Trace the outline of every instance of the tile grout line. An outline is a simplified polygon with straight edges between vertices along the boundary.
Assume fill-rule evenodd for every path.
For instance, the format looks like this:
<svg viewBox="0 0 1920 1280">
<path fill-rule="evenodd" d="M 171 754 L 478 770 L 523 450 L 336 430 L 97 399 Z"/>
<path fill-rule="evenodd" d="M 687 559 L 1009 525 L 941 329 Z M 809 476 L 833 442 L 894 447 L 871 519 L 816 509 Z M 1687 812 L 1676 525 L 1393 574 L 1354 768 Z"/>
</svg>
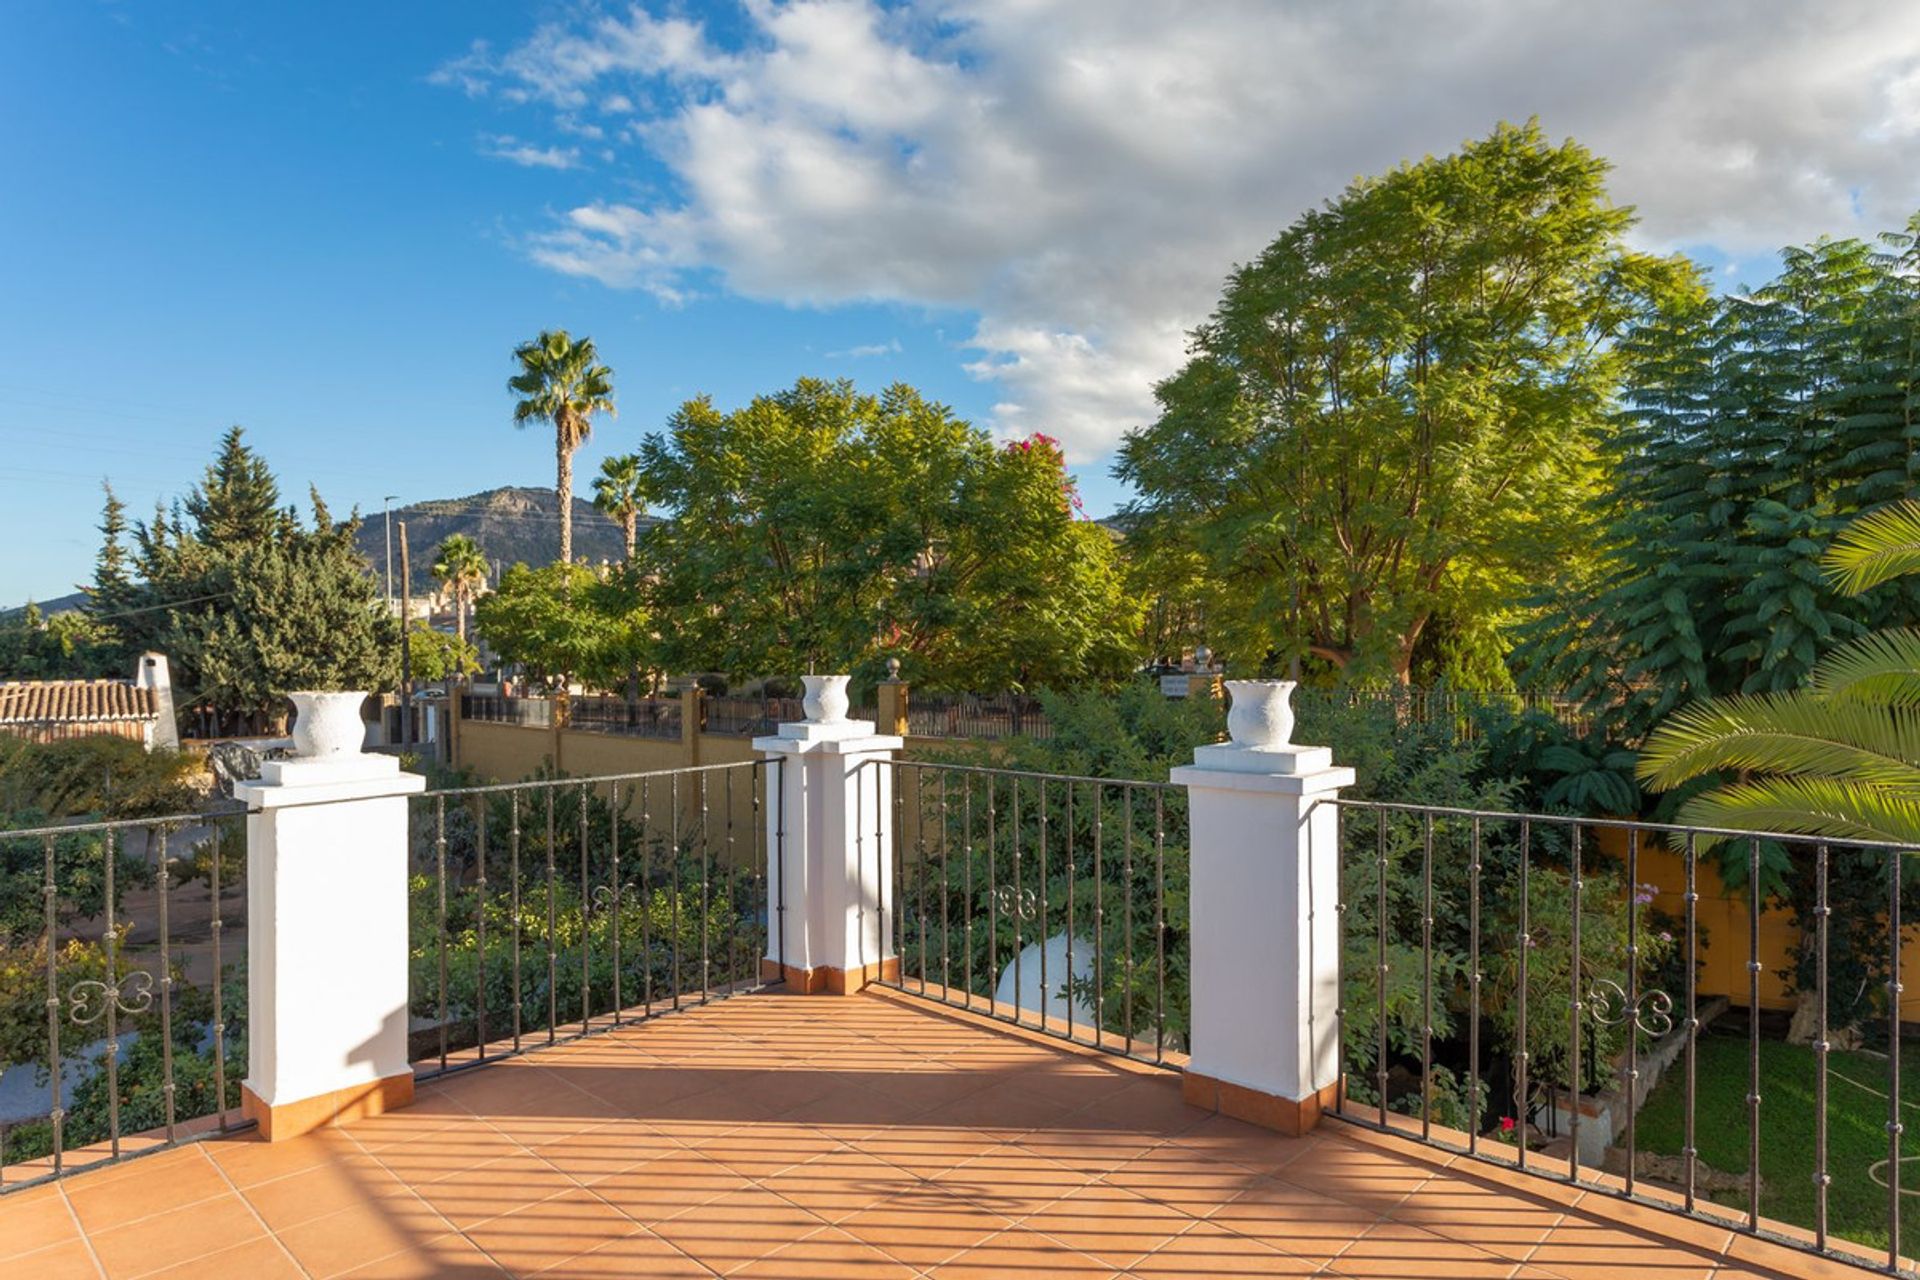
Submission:
<svg viewBox="0 0 1920 1280">
<path fill-rule="evenodd" d="M 57 1194 L 96 1271 L 96 1275 L 105 1280 L 106 1271 L 93 1245 L 90 1233 L 81 1225 L 76 1211 L 67 1197 L 64 1180 L 57 1180 L 53 1183 Z"/>
<path fill-rule="evenodd" d="M 254 1219 L 283 1255 L 302 1276 L 311 1277 L 311 1273 L 291 1252 L 281 1240 L 278 1233 L 267 1224 L 249 1198 L 234 1182 L 226 1170 L 208 1156 L 207 1160 L 230 1191 L 245 1207 L 250 1216 Z"/>
</svg>

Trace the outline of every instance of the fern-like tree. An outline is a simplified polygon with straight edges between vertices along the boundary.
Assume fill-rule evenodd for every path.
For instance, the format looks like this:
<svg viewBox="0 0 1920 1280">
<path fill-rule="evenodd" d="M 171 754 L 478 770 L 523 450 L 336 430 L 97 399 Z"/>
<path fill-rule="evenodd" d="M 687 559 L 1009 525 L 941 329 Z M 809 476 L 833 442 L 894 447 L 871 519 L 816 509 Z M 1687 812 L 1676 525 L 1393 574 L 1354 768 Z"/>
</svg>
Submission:
<svg viewBox="0 0 1920 1280">
<path fill-rule="evenodd" d="M 600 474 L 593 480 L 594 504 L 597 509 L 620 523 L 623 533 L 626 560 L 631 562 L 635 553 L 639 517 L 645 512 L 642 462 L 637 454 L 609 456 L 601 463 Z"/>
<path fill-rule="evenodd" d="M 1817 837 L 1836 842 L 1825 890 L 1840 924 L 1832 933 L 1832 988 L 1842 1024 L 1869 1011 L 1862 994 L 1887 976 L 1884 910 L 1887 892 L 1888 854 L 1844 847 L 1847 841 L 1885 841 L 1920 846 L 1920 629 L 1887 629 L 1850 639 L 1815 664 L 1804 689 L 1712 699 L 1679 710 L 1648 736 L 1639 775 L 1657 791 L 1713 782 L 1680 804 L 1681 820 L 1704 826 Z M 1920 504 L 1909 499 L 1859 518 L 1837 538 L 1822 559 L 1835 590 L 1851 598 L 1920 569 Z M 1812 941 L 1818 869 L 1810 852 L 1744 841 L 1722 849 L 1722 863 L 1764 857 L 1764 888 L 1789 902 L 1801 925 L 1798 1039 L 1814 1032 L 1807 970 L 1817 956 Z"/>
<path fill-rule="evenodd" d="M 612 370 L 601 363 L 591 338 L 574 339 L 564 330 L 550 330 L 516 347 L 513 355 L 521 370 L 508 381 L 509 390 L 518 396 L 513 414 L 516 427 L 535 420 L 551 424 L 555 432 L 557 498 L 560 518 L 558 559 L 564 563 L 572 560 L 572 456 L 590 433 L 593 413 L 615 414 Z"/>
<path fill-rule="evenodd" d="M 459 642 L 464 645 L 467 639 L 469 615 L 475 595 L 486 582 L 488 562 L 478 542 L 467 534 L 452 534 L 442 541 L 436 551 L 431 570 L 436 580 L 452 593 L 456 617 L 456 631 Z"/>
<path fill-rule="evenodd" d="M 1799 690 L 1826 649 L 1920 614 L 1920 581 L 1891 582 L 1873 591 L 1843 592 L 1821 567 L 1821 553 L 1854 517 L 1915 493 L 1920 483 L 1920 218 L 1903 230 L 1871 241 L 1825 240 L 1785 251 L 1783 273 L 1762 287 L 1672 310 L 1634 329 L 1621 344 L 1636 370 L 1606 449 L 1610 480 L 1600 504 L 1600 571 L 1569 580 L 1521 647 L 1517 664 L 1531 683 L 1574 691 L 1590 699 L 1619 739 L 1634 741 L 1675 709 L 1703 698 Z"/>
</svg>

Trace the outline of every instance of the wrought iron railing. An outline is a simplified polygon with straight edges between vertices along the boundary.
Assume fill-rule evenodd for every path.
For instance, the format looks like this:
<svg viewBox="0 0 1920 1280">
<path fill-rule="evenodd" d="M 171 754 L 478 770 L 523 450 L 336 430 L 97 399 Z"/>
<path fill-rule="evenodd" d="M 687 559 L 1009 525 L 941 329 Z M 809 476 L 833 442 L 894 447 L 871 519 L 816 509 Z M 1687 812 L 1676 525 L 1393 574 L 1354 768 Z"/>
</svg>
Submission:
<svg viewBox="0 0 1920 1280">
<path fill-rule="evenodd" d="M 552 726 L 552 700 L 543 698 L 506 697 L 495 695 L 461 694 L 461 718 L 468 720 L 545 728 Z"/>
<path fill-rule="evenodd" d="M 711 734 L 735 736 L 764 736 L 773 734 L 780 723 L 800 721 L 805 718 L 800 699 L 794 698 L 750 697 L 736 695 L 711 697 L 703 700 L 704 731 Z"/>
<path fill-rule="evenodd" d="M 1188 1039 L 1187 804 L 1185 788 L 1170 785 L 903 761 L 892 764 L 896 874 L 889 902 L 881 903 L 883 934 L 893 939 L 901 962 L 895 986 L 1125 1056 L 1169 1066 L 1183 1060 Z"/>
<path fill-rule="evenodd" d="M 1765 1236 L 1784 1218 L 1811 1235 L 1787 1242 L 1859 1261 L 1864 1249 L 1879 1249 L 1889 1271 L 1901 1266 L 1903 1163 L 1920 1159 L 1920 1147 L 1905 1139 L 1902 1057 L 1902 921 L 1920 907 L 1899 846 L 1653 824 L 1340 800 L 1343 853 L 1340 1029 L 1347 1119 L 1602 1193 L 1634 1198 Z M 1784 903 L 1800 935 L 1785 967 L 1767 942 L 1768 903 Z M 1881 1128 L 1880 1158 L 1835 1163 L 1832 1137 L 1842 1132 L 1856 1154 L 1863 1131 Z M 1707 969 L 1703 902 L 1715 905 L 1721 964 Z M 1862 1049 L 1836 1067 L 1841 1039 Z M 1768 1004 L 1794 1004 L 1792 1027 Z M 1787 1048 L 1785 1031 L 1804 1035 L 1804 1049 Z"/>
<path fill-rule="evenodd" d="M 909 696 L 907 714 L 908 732 L 916 736 L 979 739 L 1012 737 L 1051 738 L 1053 729 L 1038 699 L 1014 692 L 991 695 L 952 694 L 913 691 Z"/>
<path fill-rule="evenodd" d="M 0 1193 L 241 1127 L 239 1082 L 245 1073 L 246 951 L 243 838 L 234 812 L 209 812 L 130 820 L 71 823 L 0 831 L 0 1108 Z"/>
<path fill-rule="evenodd" d="M 434 791 L 415 798 L 410 808 L 412 1052 L 422 1079 L 758 988 L 768 929 L 766 804 L 779 765 L 758 761 L 583 779 L 562 778 Z"/>
<path fill-rule="evenodd" d="M 645 698 L 630 700 L 614 697 L 591 696 L 573 698 L 570 703 L 568 727 L 582 731 L 676 740 L 682 736 L 682 701 L 678 698 Z"/>
</svg>

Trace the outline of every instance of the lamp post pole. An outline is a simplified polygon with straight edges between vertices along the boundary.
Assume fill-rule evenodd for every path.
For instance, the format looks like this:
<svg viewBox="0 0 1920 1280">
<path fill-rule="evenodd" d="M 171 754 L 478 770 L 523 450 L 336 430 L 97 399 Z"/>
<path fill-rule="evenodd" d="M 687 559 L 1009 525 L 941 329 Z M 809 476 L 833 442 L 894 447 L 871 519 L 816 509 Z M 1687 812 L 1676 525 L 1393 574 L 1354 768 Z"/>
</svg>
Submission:
<svg viewBox="0 0 1920 1280">
<path fill-rule="evenodd" d="M 392 533 L 390 503 L 399 495 L 384 495 L 383 500 L 383 521 L 385 529 L 385 576 L 387 607 L 390 611 L 393 595 L 392 564 Z"/>
</svg>

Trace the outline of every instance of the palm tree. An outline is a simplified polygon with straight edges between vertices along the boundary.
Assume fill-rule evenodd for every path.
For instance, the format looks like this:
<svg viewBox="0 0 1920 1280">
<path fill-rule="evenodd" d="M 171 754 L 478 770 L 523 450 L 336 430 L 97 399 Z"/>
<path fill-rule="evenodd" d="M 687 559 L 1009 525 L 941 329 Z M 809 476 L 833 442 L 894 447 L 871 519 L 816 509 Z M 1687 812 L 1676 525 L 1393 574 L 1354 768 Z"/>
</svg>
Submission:
<svg viewBox="0 0 1920 1280">
<path fill-rule="evenodd" d="M 573 340 L 565 330 L 543 331 L 535 340 L 518 345 L 513 353 L 522 370 L 508 381 L 509 390 L 519 396 L 514 409 L 515 425 L 523 426 L 532 419 L 551 423 L 556 431 L 556 488 L 560 511 L 559 561 L 572 561 L 572 455 L 590 433 L 590 417 L 597 412 L 615 413 L 611 369 L 600 363 L 592 339 Z"/>
<path fill-rule="evenodd" d="M 630 563 L 634 556 L 637 538 L 637 522 L 645 507 L 642 489 L 643 478 L 640 459 L 636 453 L 609 457 L 603 460 L 600 473 L 593 482 L 595 507 L 622 524 L 626 558 Z"/>
<path fill-rule="evenodd" d="M 466 640 L 468 615 L 475 592 L 486 581 L 488 563 L 478 543 L 472 537 L 462 534 L 452 534 L 439 543 L 431 569 L 434 578 L 452 591 L 455 605 L 457 635 L 464 646 Z"/>
<path fill-rule="evenodd" d="M 1920 843 L 1920 631 L 1903 629 L 1867 634 L 1840 646 L 1816 666 L 1804 691 L 1710 700 L 1678 711 L 1650 735 L 1642 751 L 1639 775 L 1656 790 L 1669 790 L 1695 779 L 1731 771 L 1741 776 L 1688 799 L 1679 810 L 1683 821 L 1705 826 L 1830 837 Z M 1854 596 L 1920 567 L 1920 503 L 1909 501 L 1876 511 L 1855 521 L 1826 552 L 1823 566 L 1840 591 Z"/>
</svg>

